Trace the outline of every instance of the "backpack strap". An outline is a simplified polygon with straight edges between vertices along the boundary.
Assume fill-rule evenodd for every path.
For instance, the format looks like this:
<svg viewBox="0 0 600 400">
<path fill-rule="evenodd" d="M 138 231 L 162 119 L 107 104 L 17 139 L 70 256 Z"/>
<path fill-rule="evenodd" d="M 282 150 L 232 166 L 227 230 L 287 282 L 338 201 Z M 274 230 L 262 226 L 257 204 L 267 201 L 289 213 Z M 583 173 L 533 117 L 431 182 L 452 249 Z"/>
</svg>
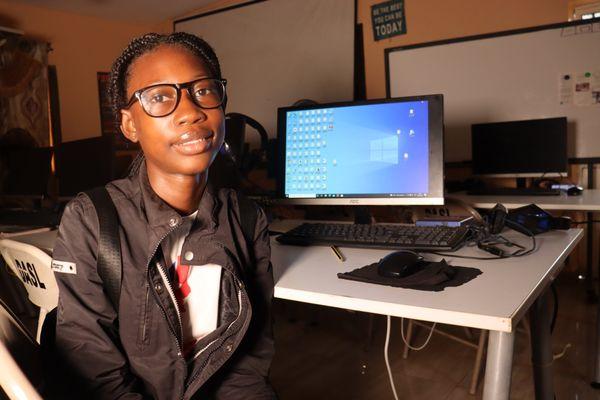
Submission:
<svg viewBox="0 0 600 400">
<path fill-rule="evenodd" d="M 251 259 L 254 260 L 253 246 L 254 240 L 254 235 L 256 227 L 258 212 L 257 206 L 255 202 L 243 195 L 238 195 L 238 200 L 240 215 L 242 232 L 249 249 Z"/>
<path fill-rule="evenodd" d="M 104 289 L 115 309 L 118 313 L 122 276 L 122 264 L 119 231 L 119 223 L 117 211 L 109 194 L 105 187 L 98 187 L 85 192 L 85 193 L 91 200 L 96 210 L 99 224 L 98 249 L 97 260 L 97 271 L 103 282 Z"/>
</svg>

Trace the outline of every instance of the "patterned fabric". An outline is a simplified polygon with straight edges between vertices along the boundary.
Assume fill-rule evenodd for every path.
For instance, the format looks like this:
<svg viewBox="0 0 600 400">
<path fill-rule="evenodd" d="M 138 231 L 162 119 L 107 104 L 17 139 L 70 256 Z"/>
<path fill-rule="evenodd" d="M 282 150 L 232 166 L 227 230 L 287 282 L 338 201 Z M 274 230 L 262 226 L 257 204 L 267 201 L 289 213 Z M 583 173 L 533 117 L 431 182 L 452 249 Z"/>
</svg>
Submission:
<svg viewBox="0 0 600 400">
<path fill-rule="evenodd" d="M 38 42 L 20 35 L 0 32 L 0 136 L 13 129 L 18 128 L 25 130 L 36 140 L 38 146 L 43 147 L 49 146 L 50 140 L 48 89 L 48 76 L 47 72 L 48 58 L 48 44 Z"/>
</svg>

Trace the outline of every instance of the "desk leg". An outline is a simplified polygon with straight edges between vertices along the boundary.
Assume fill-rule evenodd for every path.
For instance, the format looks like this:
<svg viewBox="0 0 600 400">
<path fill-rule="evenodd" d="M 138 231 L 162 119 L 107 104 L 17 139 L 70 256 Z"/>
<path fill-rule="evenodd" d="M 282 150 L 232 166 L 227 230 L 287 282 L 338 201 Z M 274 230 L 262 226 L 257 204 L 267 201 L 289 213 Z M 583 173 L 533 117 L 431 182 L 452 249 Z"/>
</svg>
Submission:
<svg viewBox="0 0 600 400">
<path fill-rule="evenodd" d="M 505 400 L 509 399 L 510 391 L 514 342 L 515 332 L 510 333 L 497 331 L 490 331 L 487 356 L 483 396 L 483 400 Z"/>
<path fill-rule="evenodd" d="M 591 212 L 587 212 L 587 221 L 588 219 L 586 234 L 587 238 L 586 251 L 586 260 L 587 264 L 586 275 L 586 281 L 588 300 L 592 303 L 597 302 L 598 300 L 594 284 L 593 261 L 594 237 L 593 231 L 594 229 L 594 225 L 592 221 L 594 214 Z"/>
<path fill-rule="evenodd" d="M 535 301 L 530 310 L 531 334 L 532 359 L 535 389 L 535 398 L 538 400 L 550 400 L 554 399 L 552 342 L 551 333 L 551 316 L 549 304 L 549 290 L 545 290 Z"/>
<path fill-rule="evenodd" d="M 596 322 L 596 336 L 595 359 L 595 369 L 593 379 L 591 383 L 591 386 L 596 389 L 600 389 L 600 302 L 596 307 L 597 311 Z"/>
</svg>

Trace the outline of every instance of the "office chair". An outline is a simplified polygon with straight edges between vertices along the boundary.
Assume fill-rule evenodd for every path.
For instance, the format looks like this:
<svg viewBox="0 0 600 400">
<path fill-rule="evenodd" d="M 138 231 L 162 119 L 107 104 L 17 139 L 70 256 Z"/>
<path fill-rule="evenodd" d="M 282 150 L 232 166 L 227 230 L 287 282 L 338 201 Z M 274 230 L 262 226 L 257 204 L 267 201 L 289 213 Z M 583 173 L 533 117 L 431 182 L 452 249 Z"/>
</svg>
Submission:
<svg viewBox="0 0 600 400">
<path fill-rule="evenodd" d="M 0 398 L 3 394 L 10 399 L 19 399 L 38 400 L 42 399 L 36 390 L 29 377 L 33 377 L 38 382 L 42 382 L 41 364 L 39 354 L 39 346 L 23 325 L 7 306 L 0 299 L 0 365 L 2 365 L 2 373 L 0 373 Z"/>
<path fill-rule="evenodd" d="M 58 298 L 58 288 L 51 267 L 51 257 L 41 250 L 34 246 L 8 239 L 2 239 L 0 242 L 0 252 L 11 270 L 22 282 L 28 294 L 28 297 L 31 302 L 40 308 L 36 338 L 37 343 L 40 343 L 41 332 L 44 320 L 47 314 L 57 306 Z"/>
</svg>

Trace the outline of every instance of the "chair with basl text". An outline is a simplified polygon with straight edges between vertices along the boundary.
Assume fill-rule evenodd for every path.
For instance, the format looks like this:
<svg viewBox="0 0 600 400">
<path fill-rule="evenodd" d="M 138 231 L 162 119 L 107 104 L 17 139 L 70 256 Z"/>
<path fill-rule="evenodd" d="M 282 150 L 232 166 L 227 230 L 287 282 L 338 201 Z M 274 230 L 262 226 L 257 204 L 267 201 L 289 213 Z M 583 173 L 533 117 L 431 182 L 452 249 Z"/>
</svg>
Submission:
<svg viewBox="0 0 600 400">
<path fill-rule="evenodd" d="M 51 257 L 37 247 L 8 239 L 2 239 L 0 242 L 0 252 L 10 269 L 20 280 L 23 284 L 28 294 L 28 297 L 31 302 L 40 308 L 36 337 L 36 341 L 40 344 L 40 339 L 43 323 L 47 314 L 57 306 L 58 298 L 58 288 L 51 267 Z"/>
<path fill-rule="evenodd" d="M 43 382 L 39 354 L 39 346 L 23 325 L 4 303 L 0 300 L 0 365 L 2 365 L 2 373 L 0 373 L 0 398 L 17 399 L 42 400 L 33 383 L 32 379 L 39 384 Z"/>
</svg>

